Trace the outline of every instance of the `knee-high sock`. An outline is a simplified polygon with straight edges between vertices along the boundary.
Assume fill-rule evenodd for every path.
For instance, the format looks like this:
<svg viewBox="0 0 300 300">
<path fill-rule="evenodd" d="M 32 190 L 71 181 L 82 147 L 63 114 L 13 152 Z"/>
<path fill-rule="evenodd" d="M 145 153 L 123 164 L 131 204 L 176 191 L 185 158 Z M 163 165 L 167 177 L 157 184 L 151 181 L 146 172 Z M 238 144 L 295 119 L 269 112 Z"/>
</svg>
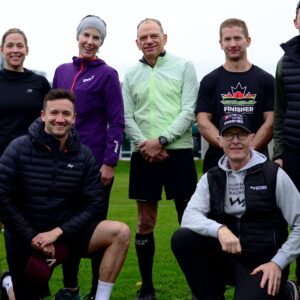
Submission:
<svg viewBox="0 0 300 300">
<path fill-rule="evenodd" d="M 175 199 L 174 201 L 177 213 L 178 223 L 181 224 L 182 217 L 185 209 L 188 203 L 189 199 Z"/>
<path fill-rule="evenodd" d="M 138 259 L 138 262 L 144 288 L 152 288 L 153 286 L 152 276 L 153 262 L 154 255 L 155 251 L 155 247 L 154 238 L 153 232 L 146 234 L 142 234 L 136 233 L 135 242 L 136 251 Z"/>
</svg>

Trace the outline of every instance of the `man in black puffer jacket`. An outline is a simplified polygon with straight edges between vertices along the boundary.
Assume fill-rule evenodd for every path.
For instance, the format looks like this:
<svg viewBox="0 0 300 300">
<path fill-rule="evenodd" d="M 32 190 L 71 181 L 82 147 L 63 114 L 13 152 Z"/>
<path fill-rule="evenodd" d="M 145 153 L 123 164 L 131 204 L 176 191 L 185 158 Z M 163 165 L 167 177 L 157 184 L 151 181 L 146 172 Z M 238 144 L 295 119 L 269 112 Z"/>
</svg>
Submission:
<svg viewBox="0 0 300 300">
<path fill-rule="evenodd" d="M 55 250 L 58 243 L 63 245 L 68 249 L 69 259 L 76 259 L 83 255 L 90 254 L 104 248 L 105 253 L 102 262 L 96 300 L 103 291 L 108 294 L 108 300 L 113 285 L 125 259 L 129 244 L 130 232 L 126 224 L 115 221 L 104 221 L 99 218 L 99 210 L 104 207 L 102 187 L 99 178 L 99 171 L 95 160 L 90 150 L 79 142 L 75 130 L 71 127 L 75 120 L 74 103 L 74 96 L 66 90 L 58 89 L 49 92 L 45 98 L 41 118 L 35 121 L 29 128 L 29 134 L 18 138 L 12 141 L 5 151 L 0 160 L 0 218 L 3 222 L 5 227 L 5 239 L 7 254 L 7 259 L 12 278 L 16 299 L 34 300 L 47 296 L 49 292 L 47 285 L 42 286 L 32 285 L 25 273 L 30 258 L 36 253 L 47 258 L 56 258 Z"/>
<path fill-rule="evenodd" d="M 300 87 L 299 81 L 300 75 L 300 36 L 299 34 L 286 42 L 280 45 L 284 52 L 284 54 L 279 61 L 277 65 L 276 72 L 275 101 L 274 114 L 274 133 L 273 131 L 274 145 L 273 160 L 281 166 L 293 181 L 299 191 L 300 191 L 300 158 L 299 154 L 300 148 Z M 294 21 L 295 28 L 300 32 L 300 0 L 296 7 L 296 13 Z M 296 271 L 297 285 L 300 286 L 300 257 L 297 258 Z"/>
</svg>

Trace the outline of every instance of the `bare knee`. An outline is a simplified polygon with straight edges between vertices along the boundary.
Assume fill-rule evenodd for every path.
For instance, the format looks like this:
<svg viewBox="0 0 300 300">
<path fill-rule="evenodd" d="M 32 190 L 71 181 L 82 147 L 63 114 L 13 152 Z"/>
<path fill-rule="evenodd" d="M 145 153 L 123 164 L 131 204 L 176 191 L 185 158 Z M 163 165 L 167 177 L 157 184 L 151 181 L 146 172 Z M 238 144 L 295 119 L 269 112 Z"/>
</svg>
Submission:
<svg viewBox="0 0 300 300">
<path fill-rule="evenodd" d="M 128 247 L 129 247 L 131 235 L 130 230 L 127 224 L 119 222 L 118 227 L 117 233 L 116 236 L 116 240 L 119 242 L 117 243 L 123 244 Z"/>
<path fill-rule="evenodd" d="M 137 228 L 137 232 L 141 234 L 147 234 L 153 232 L 156 223 L 157 215 L 157 202 L 139 202 L 138 200 L 138 211 Z"/>
<path fill-rule="evenodd" d="M 156 223 L 155 219 L 151 218 L 152 217 L 149 217 L 145 218 L 140 218 L 138 219 L 137 228 L 137 232 L 141 234 L 146 234 L 152 232 L 154 230 L 155 224 Z"/>
<path fill-rule="evenodd" d="M 98 224 L 93 234 L 89 244 L 88 253 L 90 254 L 102 249 L 105 249 L 111 246 L 116 246 L 121 248 L 128 249 L 130 242 L 130 230 L 127 224 L 117 221 L 113 221 L 105 220 Z"/>
</svg>

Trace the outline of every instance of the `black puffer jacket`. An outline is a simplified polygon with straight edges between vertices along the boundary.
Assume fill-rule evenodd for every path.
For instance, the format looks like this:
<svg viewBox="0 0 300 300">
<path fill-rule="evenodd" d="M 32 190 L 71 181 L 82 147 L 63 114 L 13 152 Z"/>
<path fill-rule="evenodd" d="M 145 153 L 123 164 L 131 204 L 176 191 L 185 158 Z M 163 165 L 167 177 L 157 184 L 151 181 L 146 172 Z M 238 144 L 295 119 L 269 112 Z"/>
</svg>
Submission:
<svg viewBox="0 0 300 300">
<path fill-rule="evenodd" d="M 44 132 L 44 125 L 39 118 L 29 127 L 29 134 L 18 138 L 11 142 L 0 159 L 0 220 L 5 224 L 6 241 L 13 240 L 28 246 L 35 235 L 40 232 L 48 231 L 58 226 L 63 230 L 62 238 L 69 239 L 81 231 L 88 224 L 98 218 L 103 206 L 103 193 L 96 161 L 88 148 L 79 143 L 75 130 L 71 130 L 64 150 L 59 152 L 59 141 Z"/>
<path fill-rule="evenodd" d="M 283 134 L 284 138 L 284 145 L 295 153 L 300 150 L 300 120 L 299 116 L 300 112 L 300 103 L 299 99 L 300 93 L 299 81 L 300 77 L 300 36 L 297 36 L 285 43 L 281 44 L 281 46 L 285 53 L 282 60 L 282 81 L 284 89 L 286 103 L 286 107 L 284 123 L 283 127 L 285 132 Z"/>
</svg>

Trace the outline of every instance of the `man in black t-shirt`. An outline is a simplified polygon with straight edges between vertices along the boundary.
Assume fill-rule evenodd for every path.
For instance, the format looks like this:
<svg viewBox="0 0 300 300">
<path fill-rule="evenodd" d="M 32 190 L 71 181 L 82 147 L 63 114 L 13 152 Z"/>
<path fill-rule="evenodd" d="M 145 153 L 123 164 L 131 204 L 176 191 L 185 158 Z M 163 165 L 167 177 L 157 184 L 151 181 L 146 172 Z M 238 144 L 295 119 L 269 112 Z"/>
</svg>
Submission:
<svg viewBox="0 0 300 300">
<path fill-rule="evenodd" d="M 219 121 L 224 114 L 238 113 L 245 114 L 250 118 L 252 125 L 252 130 L 255 134 L 253 141 L 253 147 L 257 150 L 262 152 L 268 156 L 267 146 L 272 138 L 272 130 L 274 115 L 274 77 L 265 71 L 249 62 L 247 55 L 247 50 L 251 42 L 245 22 L 238 19 L 227 19 L 220 25 L 220 45 L 225 54 L 225 63 L 205 76 L 202 80 L 200 84 L 196 109 L 197 120 L 200 133 L 210 145 L 205 155 L 203 166 L 203 174 L 212 167 L 217 165 L 218 160 L 224 154 L 217 141 Z"/>
</svg>

